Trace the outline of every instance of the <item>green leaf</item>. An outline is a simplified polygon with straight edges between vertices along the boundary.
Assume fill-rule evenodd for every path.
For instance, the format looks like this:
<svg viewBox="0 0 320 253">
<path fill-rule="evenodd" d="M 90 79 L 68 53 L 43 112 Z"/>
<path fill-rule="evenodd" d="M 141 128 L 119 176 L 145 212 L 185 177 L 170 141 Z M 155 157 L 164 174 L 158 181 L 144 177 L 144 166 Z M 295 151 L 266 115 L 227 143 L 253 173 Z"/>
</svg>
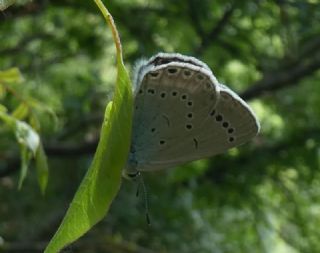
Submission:
<svg viewBox="0 0 320 253">
<path fill-rule="evenodd" d="M 34 129 L 37 131 L 39 131 L 41 126 L 40 125 L 39 119 L 38 118 L 36 114 L 35 113 L 31 113 L 33 114 L 30 114 L 29 121 L 29 123 L 32 127 Z"/>
<path fill-rule="evenodd" d="M 4 99 L 5 95 L 6 97 L 7 92 L 5 87 L 1 85 L 1 82 L 0 84 L 0 100 L 3 99 Z"/>
<path fill-rule="evenodd" d="M 28 114 L 29 113 L 29 109 L 27 105 L 25 103 L 21 103 L 12 113 L 12 116 L 16 118 L 17 119 L 21 120 L 25 118 Z"/>
<path fill-rule="evenodd" d="M 4 105 L 0 104 L 0 112 L 2 113 L 6 113 L 7 111 L 7 109 Z"/>
<path fill-rule="evenodd" d="M 53 122 L 53 124 L 55 127 L 58 123 L 58 118 L 54 110 L 45 104 L 34 98 L 28 97 L 28 104 L 32 109 L 36 109 L 38 111 L 44 112 L 48 114 L 51 118 Z M 32 119 L 31 119 L 33 122 L 31 125 L 36 129 L 40 129 L 40 123 L 39 121 L 34 114 L 32 114 L 29 116 L 32 118 L 32 115 L 35 117 Z M 35 123 L 35 125 L 33 125 L 33 123 Z"/>
<path fill-rule="evenodd" d="M 35 132 L 31 126 L 24 122 L 18 120 L 14 117 L 6 113 L 6 107 L 0 104 L 0 119 L 4 121 L 15 133 L 17 140 L 20 144 L 21 160 L 21 167 L 18 188 L 20 190 L 22 186 L 27 174 L 30 161 L 33 156 L 35 157 L 37 173 L 38 177 L 38 181 L 42 194 L 44 194 L 47 185 L 48 179 L 48 167 L 47 160 L 42 144 L 41 144 L 39 135 Z"/>
<path fill-rule="evenodd" d="M 41 193 L 44 194 L 46 189 L 48 180 L 49 172 L 46 154 L 45 153 L 43 147 L 41 142 L 36 153 L 35 160 L 36 167 L 37 171 L 38 183 L 40 187 Z"/>
<path fill-rule="evenodd" d="M 4 124 L 6 124 L 14 131 L 16 124 L 16 119 L 10 115 L 5 112 L 7 112 L 7 108 L 5 106 L 1 105 L 0 110 L 0 119 L 6 123 Z"/>
<path fill-rule="evenodd" d="M 20 144 L 21 156 L 21 168 L 19 180 L 18 189 L 20 190 L 25 179 L 27 174 L 28 168 L 29 163 L 33 155 L 34 156 L 35 156 L 40 144 L 40 138 L 38 134 L 33 130 L 31 126 L 30 126 L 24 122 L 17 120 L 15 120 L 15 131 L 16 137 L 17 139 Z"/>
<path fill-rule="evenodd" d="M 111 100 L 107 105 L 105 112 L 104 120 L 105 122 L 109 120 L 112 107 L 113 103 Z"/>
<path fill-rule="evenodd" d="M 102 125 L 99 143 L 93 161 L 78 190 L 58 230 L 46 248 L 45 253 L 54 253 L 58 252 L 64 247 L 79 238 L 106 215 L 113 200 L 119 190 L 121 182 L 121 172 L 126 163 L 129 151 L 131 136 L 132 113 L 133 103 L 131 84 L 129 77 L 122 60 L 121 50 L 119 38 L 115 36 L 116 31 L 114 25 L 108 21 L 113 33 L 115 41 L 117 45 L 117 78 L 113 102 L 106 107 L 105 118 Z M 95 1 L 104 15 L 107 13 L 108 17 L 112 19 L 109 13 L 103 6 L 101 1 Z"/>
<path fill-rule="evenodd" d="M 22 187 L 22 186 L 27 174 L 30 160 L 31 160 L 32 154 L 28 148 L 25 144 L 21 144 L 20 146 L 21 158 L 21 166 L 19 180 L 18 187 L 19 191 Z"/>
<path fill-rule="evenodd" d="M 19 69 L 14 67 L 4 71 L 0 71 L 0 82 L 2 81 L 6 83 L 17 83 L 22 81 L 23 79 L 21 74 L 19 70 Z M 0 4 L 1 2 L 1 0 L 0 0 Z"/>
</svg>

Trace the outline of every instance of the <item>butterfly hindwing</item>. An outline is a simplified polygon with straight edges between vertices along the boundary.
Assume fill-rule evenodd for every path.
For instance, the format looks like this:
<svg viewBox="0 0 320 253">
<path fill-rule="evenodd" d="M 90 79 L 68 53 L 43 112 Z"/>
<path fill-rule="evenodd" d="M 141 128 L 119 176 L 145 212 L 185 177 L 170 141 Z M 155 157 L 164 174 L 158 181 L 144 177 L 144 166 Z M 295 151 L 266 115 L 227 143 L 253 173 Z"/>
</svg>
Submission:
<svg viewBox="0 0 320 253">
<path fill-rule="evenodd" d="M 179 55 L 162 54 L 160 58 L 154 57 L 139 69 L 140 75 L 137 79 L 138 84 L 135 91 L 135 106 L 133 124 L 133 132 L 130 159 L 129 163 L 138 170 L 149 170 L 169 168 L 186 162 L 211 156 L 225 151 L 230 148 L 242 144 L 257 134 L 259 127 L 256 119 L 253 113 L 244 101 L 228 88 L 218 83 L 208 67 L 203 63 L 193 58 Z"/>
</svg>

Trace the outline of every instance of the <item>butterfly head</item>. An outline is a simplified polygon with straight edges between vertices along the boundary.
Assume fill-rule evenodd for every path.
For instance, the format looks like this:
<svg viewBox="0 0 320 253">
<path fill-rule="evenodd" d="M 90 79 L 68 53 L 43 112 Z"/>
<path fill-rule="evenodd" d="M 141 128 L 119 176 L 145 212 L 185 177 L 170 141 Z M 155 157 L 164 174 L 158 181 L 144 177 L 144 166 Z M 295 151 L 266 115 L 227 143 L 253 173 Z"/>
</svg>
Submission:
<svg viewBox="0 0 320 253">
<path fill-rule="evenodd" d="M 137 171 L 129 171 L 125 169 L 122 172 L 122 176 L 126 179 L 132 181 L 136 180 L 140 175 L 140 172 L 136 170 Z"/>
<path fill-rule="evenodd" d="M 122 172 L 122 176 L 126 179 L 131 180 L 129 181 L 135 180 L 140 176 L 140 172 L 137 169 L 137 162 L 134 158 L 133 154 L 131 152 L 129 155 L 129 158 L 127 162 L 126 166 L 123 170 Z"/>
</svg>

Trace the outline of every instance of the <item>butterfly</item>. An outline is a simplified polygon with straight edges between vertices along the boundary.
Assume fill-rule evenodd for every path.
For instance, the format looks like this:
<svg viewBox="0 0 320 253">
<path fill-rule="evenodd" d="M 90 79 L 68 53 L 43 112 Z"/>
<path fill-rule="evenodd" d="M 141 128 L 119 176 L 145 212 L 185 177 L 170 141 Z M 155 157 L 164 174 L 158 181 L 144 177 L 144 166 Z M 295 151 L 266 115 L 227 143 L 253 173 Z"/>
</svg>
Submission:
<svg viewBox="0 0 320 253">
<path fill-rule="evenodd" d="M 151 171 L 161 169 L 171 168 L 191 161 L 209 157 L 221 153 L 246 142 L 259 133 L 260 126 L 257 118 L 249 105 L 234 92 L 226 86 L 219 83 L 208 66 L 201 61 L 193 57 L 174 53 L 159 53 L 148 60 L 140 62 L 137 67 L 133 78 L 134 90 L 134 110 L 131 147 L 127 164 L 123 172 L 124 178 L 134 178 L 139 175 L 141 171 Z"/>
</svg>

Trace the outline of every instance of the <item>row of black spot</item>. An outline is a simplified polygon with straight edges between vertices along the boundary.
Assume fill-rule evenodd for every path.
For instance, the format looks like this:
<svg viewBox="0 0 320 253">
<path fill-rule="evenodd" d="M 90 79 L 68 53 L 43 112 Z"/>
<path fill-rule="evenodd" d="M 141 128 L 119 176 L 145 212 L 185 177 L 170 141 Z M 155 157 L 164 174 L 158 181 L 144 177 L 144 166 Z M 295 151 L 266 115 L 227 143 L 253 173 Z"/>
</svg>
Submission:
<svg viewBox="0 0 320 253">
<path fill-rule="evenodd" d="M 225 128 L 228 134 L 231 135 L 234 133 L 235 129 L 232 127 L 230 125 L 227 121 L 223 121 L 223 115 L 220 114 L 216 114 L 216 112 L 214 109 L 210 114 L 210 116 L 215 117 L 215 119 L 217 122 L 221 122 L 222 127 Z M 232 136 L 229 137 L 229 142 L 232 142 L 236 139 Z"/>
<path fill-rule="evenodd" d="M 178 70 L 175 68 L 168 68 L 167 70 L 168 74 L 172 74 L 171 75 L 176 73 Z M 189 70 L 184 70 L 183 73 L 184 76 L 189 77 L 191 76 L 192 72 Z M 199 74 L 196 77 L 197 79 L 201 81 L 204 80 L 205 77 L 203 75 Z M 151 76 L 155 77 L 154 75 Z"/>
<path fill-rule="evenodd" d="M 149 95 L 150 94 L 154 95 L 156 93 L 155 89 L 151 88 L 150 87 L 147 91 Z M 188 96 L 186 94 L 182 94 L 181 96 L 181 100 L 187 100 Z M 175 97 L 178 95 L 178 92 L 176 91 L 172 91 L 171 94 L 174 98 Z M 165 93 L 167 92 L 161 92 L 160 95 L 161 98 L 165 98 L 167 94 Z M 193 102 L 192 101 L 188 101 L 187 104 L 188 106 L 192 106 L 193 104 Z M 142 94 L 143 92 L 143 91 L 141 88 L 139 91 L 139 94 Z"/>
<path fill-rule="evenodd" d="M 156 94 L 156 90 L 152 88 L 149 88 L 147 91 L 148 94 L 152 94 L 152 95 Z M 175 97 L 178 95 L 178 92 L 176 91 L 172 91 L 171 94 L 174 98 Z M 165 98 L 167 94 L 165 93 L 167 92 L 161 92 L 160 95 L 161 98 Z M 187 99 L 187 95 L 185 94 L 184 93 L 181 97 L 182 101 L 183 100 Z M 139 94 L 143 94 L 144 90 L 143 92 L 143 89 L 140 89 L 139 92 Z"/>
<path fill-rule="evenodd" d="M 169 75 L 172 75 L 177 73 L 178 69 L 176 68 L 168 68 L 167 71 Z M 183 75 L 187 77 L 190 77 L 192 73 L 190 70 L 185 69 L 184 71 L 183 69 Z M 151 77 L 152 78 L 157 78 L 159 76 L 160 72 L 151 72 L 149 73 Z M 199 81 L 204 80 L 205 77 L 203 75 L 199 74 L 196 76 Z"/>
</svg>

